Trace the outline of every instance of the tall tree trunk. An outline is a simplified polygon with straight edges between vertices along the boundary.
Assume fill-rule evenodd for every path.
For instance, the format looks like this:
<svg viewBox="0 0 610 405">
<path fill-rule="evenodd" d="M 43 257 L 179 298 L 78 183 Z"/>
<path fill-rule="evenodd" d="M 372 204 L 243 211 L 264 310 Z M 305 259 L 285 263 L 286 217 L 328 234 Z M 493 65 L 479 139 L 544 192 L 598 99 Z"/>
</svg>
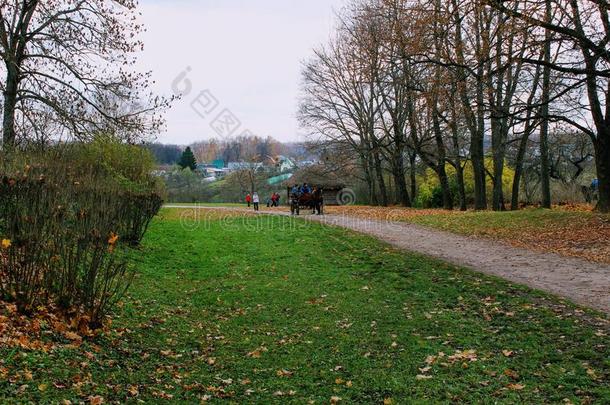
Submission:
<svg viewBox="0 0 610 405">
<path fill-rule="evenodd" d="M 543 68 L 543 81 L 542 88 L 541 111 L 542 121 L 540 131 L 541 176 L 542 208 L 551 208 L 550 179 L 550 169 L 549 156 L 548 139 L 549 123 L 548 119 L 550 98 L 550 81 L 551 69 L 550 64 L 551 60 L 551 31 L 547 29 L 545 35 L 544 54 L 543 58 L 546 65 Z M 552 18 L 551 11 L 551 0 L 546 0 L 546 21 L 550 22 Z"/>
<path fill-rule="evenodd" d="M 409 161 L 410 167 L 409 166 L 410 179 L 411 197 L 414 201 L 417 197 L 417 190 L 416 167 L 416 158 L 417 156 L 415 151 L 409 151 Z"/>
<path fill-rule="evenodd" d="M 527 150 L 527 146 L 529 138 L 529 131 L 526 131 L 520 141 L 515 165 L 515 172 L 512 186 L 511 205 L 511 210 L 519 210 L 519 203 L 520 185 L 523 172 L 523 161 Z"/>
<path fill-rule="evenodd" d="M 481 82 L 477 86 L 478 100 L 479 105 L 477 108 L 477 113 L 478 117 L 477 122 L 477 130 L 473 133 L 471 133 L 471 149 L 470 147 L 472 166 L 473 164 L 474 179 L 475 209 L 479 210 L 483 210 L 487 209 L 486 180 L 486 175 L 484 157 L 484 132 L 485 134 L 484 121 L 483 92 Z"/>
<path fill-rule="evenodd" d="M 597 177 L 599 182 L 599 197 L 596 210 L 603 213 L 610 213 L 610 126 L 608 126 L 604 132 L 598 134 L 595 144 Z"/>
<path fill-rule="evenodd" d="M 394 177 L 396 189 L 397 203 L 398 203 L 405 207 L 411 207 L 412 205 L 407 186 L 405 172 L 404 163 L 401 167 L 395 168 Z"/>
<path fill-rule="evenodd" d="M 476 35 L 476 46 L 478 59 L 478 63 L 476 79 L 476 131 L 472 134 L 471 145 L 471 158 L 473 166 L 474 178 L 475 209 L 479 210 L 483 210 L 487 209 L 486 179 L 484 143 L 485 129 L 484 83 L 484 62 L 488 55 L 482 55 L 481 35 L 482 25 L 480 11 L 476 9 L 475 13 Z"/>
<path fill-rule="evenodd" d="M 398 200 L 401 205 L 405 207 L 411 207 L 411 201 L 407 187 L 406 180 L 404 162 L 404 147 L 401 145 L 397 145 L 397 149 L 396 154 L 394 157 L 394 175 Z"/>
<path fill-rule="evenodd" d="M 442 193 L 443 203 L 443 208 L 447 210 L 453 210 L 453 199 L 450 188 L 449 181 L 444 163 L 439 165 L 437 169 L 437 175 L 438 175 Z"/>
<path fill-rule="evenodd" d="M 388 206 L 388 196 L 384 177 L 383 176 L 383 169 L 381 159 L 377 150 L 373 152 L 374 165 L 374 169 L 377 180 L 379 187 L 381 202 L 380 200 L 380 205 L 385 207 Z"/>
<path fill-rule="evenodd" d="M 464 170 L 461 165 L 461 161 L 458 159 L 456 167 L 456 177 L 458 184 L 458 190 L 460 206 L 460 211 L 466 211 L 467 209 L 466 195 L 464 177 Z"/>
<path fill-rule="evenodd" d="M 445 166 L 446 164 L 446 151 L 442 135 L 443 135 L 440 127 L 440 123 L 438 107 L 438 93 L 435 93 L 433 100 L 432 114 L 433 126 L 433 130 L 436 143 L 438 157 L 435 171 L 436 171 L 439 178 L 442 193 L 443 203 L 443 207 L 448 210 L 453 210 L 453 199 L 450 188 Z"/>
<path fill-rule="evenodd" d="M 494 163 L 493 161 L 494 169 L 493 194 L 493 210 L 498 211 L 505 211 L 503 188 L 504 157 L 503 145 L 496 145 L 494 152 Z M 503 144 L 503 141 L 500 142 Z"/>
<path fill-rule="evenodd" d="M 366 155 L 361 157 L 365 180 L 367 187 L 369 203 L 375 205 L 376 205 L 376 199 L 374 183 L 371 173 L 370 158 Z"/>
<path fill-rule="evenodd" d="M 16 68 L 10 64 L 7 64 L 7 71 L 5 89 L 3 93 L 4 97 L 3 110 L 3 123 L 2 128 L 3 132 L 2 141 L 2 148 L 5 153 L 9 153 L 14 147 L 16 142 L 15 121 L 15 113 L 17 100 L 18 80 L 18 72 Z"/>
</svg>

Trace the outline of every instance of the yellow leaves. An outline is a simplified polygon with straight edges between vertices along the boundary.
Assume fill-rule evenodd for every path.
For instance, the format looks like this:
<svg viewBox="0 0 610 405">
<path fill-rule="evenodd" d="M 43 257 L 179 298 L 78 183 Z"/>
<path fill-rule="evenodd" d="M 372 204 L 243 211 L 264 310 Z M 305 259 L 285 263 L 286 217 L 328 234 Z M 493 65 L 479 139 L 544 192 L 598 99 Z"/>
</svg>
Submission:
<svg viewBox="0 0 610 405">
<path fill-rule="evenodd" d="M 78 334 L 74 332 L 68 331 L 67 331 L 63 333 L 64 337 L 74 342 L 75 343 L 82 343 L 82 337 Z"/>
<path fill-rule="evenodd" d="M 586 371 L 587 375 L 593 379 L 593 380 L 597 380 L 598 379 L 598 375 L 596 373 L 592 368 L 588 367 L 587 366 Z"/>
<path fill-rule="evenodd" d="M 104 404 L 104 398 L 100 396 L 90 396 L 89 395 L 88 400 L 91 405 L 99 405 Z"/>
<path fill-rule="evenodd" d="M 116 233 L 112 232 L 109 237 L 108 242 L 108 246 L 109 244 L 108 250 L 111 252 L 113 252 L 117 241 L 118 241 L 119 237 Z"/>
<path fill-rule="evenodd" d="M 283 369 L 276 371 L 276 375 L 279 377 L 290 377 L 295 373 L 290 371 Z"/>
<path fill-rule="evenodd" d="M 2 249 L 6 249 L 5 250 L 11 247 L 12 243 L 10 239 L 2 239 L 1 244 Z"/>
<path fill-rule="evenodd" d="M 118 240 L 119 238 L 119 237 L 116 233 L 112 232 L 108 240 L 108 244 L 111 246 L 114 246 Z"/>
<path fill-rule="evenodd" d="M 0 367 L 0 380 L 4 380 L 7 379 L 9 372 L 9 370 L 5 367 Z"/>
<path fill-rule="evenodd" d="M 247 357 L 254 358 L 258 358 L 262 357 L 263 352 L 269 351 L 268 350 L 266 347 L 262 346 L 258 348 L 248 353 L 247 352 Z"/>
<path fill-rule="evenodd" d="M 515 380 L 518 380 L 519 378 L 519 374 L 515 371 L 510 369 L 506 369 L 503 374 Z"/>
<path fill-rule="evenodd" d="M 430 355 L 426 357 L 425 362 L 427 365 L 431 365 L 435 363 L 437 359 L 437 358 L 441 358 L 444 357 L 444 353 L 443 352 L 439 352 L 438 356 Z"/>
<path fill-rule="evenodd" d="M 39 384 L 37 388 L 38 388 L 38 390 L 42 392 L 46 391 L 46 390 L 48 386 L 47 384 Z"/>
<path fill-rule="evenodd" d="M 394 404 L 394 400 L 391 398 L 384 398 L 383 403 L 383 405 L 392 405 Z"/>
<path fill-rule="evenodd" d="M 129 386 L 128 387 L 127 392 L 128 392 L 130 396 L 135 397 L 139 395 L 139 391 L 138 387 L 131 385 Z"/>
<path fill-rule="evenodd" d="M 456 361 L 458 361 L 463 360 L 472 362 L 477 361 L 477 355 L 475 350 L 467 350 L 463 351 L 457 350 L 454 355 L 448 356 L 448 360 L 452 363 Z"/>
</svg>

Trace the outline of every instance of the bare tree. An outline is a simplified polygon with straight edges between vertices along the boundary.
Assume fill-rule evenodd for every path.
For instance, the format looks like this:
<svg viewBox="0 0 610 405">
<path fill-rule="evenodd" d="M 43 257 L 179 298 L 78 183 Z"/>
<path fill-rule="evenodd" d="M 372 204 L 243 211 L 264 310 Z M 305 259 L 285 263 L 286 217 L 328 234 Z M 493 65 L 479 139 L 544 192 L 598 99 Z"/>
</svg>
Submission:
<svg viewBox="0 0 610 405">
<path fill-rule="evenodd" d="M 157 131 L 162 122 L 160 112 L 170 102 L 149 93 L 150 75 L 134 73 L 135 53 L 144 46 L 136 37 L 143 30 L 137 19 L 135 0 L 0 0 L 0 55 L 4 64 L 2 68 L 5 78 L 2 87 L 3 96 L 2 105 L 3 117 L 2 130 L 3 148 L 10 151 L 21 138 L 26 139 L 40 131 L 51 121 L 73 137 L 82 138 L 96 131 L 108 131 L 131 138 L 138 137 Z"/>
<path fill-rule="evenodd" d="M 549 115 L 544 118 L 568 123 L 591 138 L 595 149 L 596 170 L 599 181 L 599 200 L 596 208 L 602 212 L 610 212 L 610 105 L 608 101 L 610 97 L 610 4 L 603 0 L 542 0 L 526 2 L 487 0 L 488 4 L 512 17 L 548 31 L 563 41 L 564 57 L 557 61 L 551 61 L 547 58 L 540 60 L 525 60 L 533 64 L 539 64 L 552 70 L 564 74 L 565 79 L 570 81 L 569 87 L 576 91 L 583 87 L 586 89 L 586 103 L 581 106 L 588 111 L 589 117 L 584 119 L 568 115 Z"/>
</svg>

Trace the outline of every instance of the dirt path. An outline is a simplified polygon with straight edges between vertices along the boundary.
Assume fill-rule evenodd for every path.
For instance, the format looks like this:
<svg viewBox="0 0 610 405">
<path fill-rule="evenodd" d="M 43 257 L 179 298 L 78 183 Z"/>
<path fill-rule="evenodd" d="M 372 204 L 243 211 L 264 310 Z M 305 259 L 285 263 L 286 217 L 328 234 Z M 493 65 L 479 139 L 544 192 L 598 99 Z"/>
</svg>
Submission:
<svg viewBox="0 0 610 405">
<path fill-rule="evenodd" d="M 437 258 L 484 273 L 493 275 L 567 298 L 576 303 L 603 311 L 610 315 L 610 266 L 548 253 L 540 253 L 513 247 L 499 242 L 458 235 L 401 222 L 371 220 L 347 216 L 328 215 L 324 216 L 306 215 L 304 219 L 353 230 L 374 236 L 399 248 L 420 253 Z M 277 211 L 261 211 L 261 214 L 282 215 L 290 214 Z M 192 206 L 167 205 L 172 208 L 195 208 Z M 238 208 L 223 208 L 230 210 L 245 211 Z M 203 209 L 220 209 L 212 207 L 196 207 Z"/>
</svg>

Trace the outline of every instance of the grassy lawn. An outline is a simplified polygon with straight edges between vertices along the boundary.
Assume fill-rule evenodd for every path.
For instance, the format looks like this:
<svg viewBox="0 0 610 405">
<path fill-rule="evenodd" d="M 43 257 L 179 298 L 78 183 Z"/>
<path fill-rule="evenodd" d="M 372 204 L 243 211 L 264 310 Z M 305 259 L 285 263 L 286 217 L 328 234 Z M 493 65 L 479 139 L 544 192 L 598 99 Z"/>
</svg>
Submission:
<svg viewBox="0 0 610 405">
<path fill-rule="evenodd" d="M 351 215 L 385 220 L 386 219 L 409 222 L 464 235 L 490 238 L 507 242 L 515 246 L 546 252 L 552 252 L 567 256 L 573 256 L 603 263 L 610 263 L 610 216 L 598 214 L 577 205 L 577 207 L 559 207 L 549 210 L 529 208 L 517 211 L 496 212 L 490 211 L 469 211 L 465 212 L 434 209 L 425 210 L 398 208 L 352 207 L 328 207 L 327 213 Z"/>
<path fill-rule="evenodd" d="M 140 251 L 134 254 L 138 273 L 130 291 L 114 315 L 112 331 L 80 346 L 64 345 L 48 353 L 0 347 L 0 401 L 28 402 L 95 401 L 173 401 L 194 402 L 205 400 L 233 403 L 423 403 L 435 402 L 536 403 L 610 403 L 609 321 L 599 315 L 537 292 L 416 255 L 404 254 L 368 237 L 287 218 L 219 216 L 185 228 L 177 210 L 166 210 L 153 224 Z M 62 339 L 49 334 L 45 339 Z"/>
</svg>

